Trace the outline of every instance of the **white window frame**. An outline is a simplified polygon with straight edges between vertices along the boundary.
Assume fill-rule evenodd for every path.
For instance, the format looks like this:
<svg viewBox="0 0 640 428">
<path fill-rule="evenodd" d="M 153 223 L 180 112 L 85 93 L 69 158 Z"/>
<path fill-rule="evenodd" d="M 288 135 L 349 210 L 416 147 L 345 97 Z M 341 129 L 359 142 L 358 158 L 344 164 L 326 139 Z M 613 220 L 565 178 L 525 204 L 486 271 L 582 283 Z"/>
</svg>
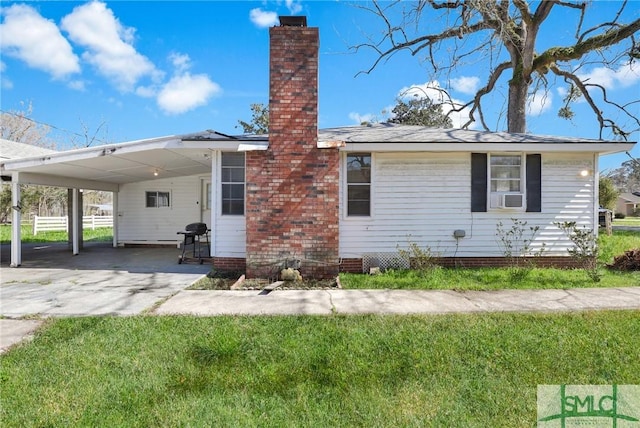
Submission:
<svg viewBox="0 0 640 428">
<path fill-rule="evenodd" d="M 487 207 L 488 211 L 503 211 L 507 210 L 524 212 L 526 208 L 526 155 L 522 152 L 496 152 L 494 153 L 488 153 L 487 166 Z M 519 180 L 520 186 L 520 191 L 492 191 L 492 184 L 494 180 L 492 177 L 492 158 L 501 156 L 520 157 L 520 175 Z M 496 200 L 506 194 L 522 194 L 522 207 L 501 207 L 497 205 Z"/>
<path fill-rule="evenodd" d="M 172 205 L 173 198 L 171 190 L 145 190 L 144 195 L 144 207 L 150 209 L 170 209 Z M 164 205 L 160 206 L 157 205 L 158 199 L 159 194 L 167 194 L 169 199 L 168 205 Z M 147 204 L 148 200 L 148 196 L 151 192 L 156 194 L 156 206 L 150 206 Z"/>
<path fill-rule="evenodd" d="M 365 151 L 359 152 L 350 152 L 344 153 L 343 162 L 343 202 L 343 216 L 345 219 L 356 220 L 368 219 L 372 218 L 374 209 L 374 202 L 373 198 L 374 192 L 374 173 L 373 175 L 375 158 L 374 153 Z M 368 184 L 369 188 L 369 215 L 349 215 L 349 188 L 350 184 L 348 180 L 348 159 L 350 155 L 368 155 L 370 158 L 371 167 L 370 175 L 370 179 Z M 350 185 L 368 185 L 364 183 L 352 184 Z"/>
<path fill-rule="evenodd" d="M 221 152 L 219 157 L 220 159 L 219 177 L 220 181 L 219 187 L 220 191 L 219 201 L 220 205 L 220 216 L 233 216 L 235 217 L 244 216 L 246 212 L 246 158 L 246 154 L 242 152 Z M 243 210 L 242 214 L 238 214 L 226 213 L 224 211 L 223 186 L 226 184 L 238 184 L 241 182 L 233 182 L 223 181 L 223 169 L 226 167 L 223 167 L 223 158 L 225 154 L 242 154 L 244 157 L 244 166 L 243 164 L 244 174 L 243 180 L 242 182 L 244 190 L 243 197 Z"/>
</svg>

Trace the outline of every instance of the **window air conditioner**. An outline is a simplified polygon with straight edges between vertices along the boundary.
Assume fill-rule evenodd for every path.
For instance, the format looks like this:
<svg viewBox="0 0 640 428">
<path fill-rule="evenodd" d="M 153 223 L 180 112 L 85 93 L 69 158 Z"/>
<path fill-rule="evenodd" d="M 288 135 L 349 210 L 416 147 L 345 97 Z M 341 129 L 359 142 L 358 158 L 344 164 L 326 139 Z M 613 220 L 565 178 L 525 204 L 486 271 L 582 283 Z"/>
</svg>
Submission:
<svg viewBox="0 0 640 428">
<path fill-rule="evenodd" d="M 508 193 L 506 194 L 501 194 L 499 198 L 499 208 L 522 208 L 524 204 L 524 195 L 520 193 Z"/>
</svg>

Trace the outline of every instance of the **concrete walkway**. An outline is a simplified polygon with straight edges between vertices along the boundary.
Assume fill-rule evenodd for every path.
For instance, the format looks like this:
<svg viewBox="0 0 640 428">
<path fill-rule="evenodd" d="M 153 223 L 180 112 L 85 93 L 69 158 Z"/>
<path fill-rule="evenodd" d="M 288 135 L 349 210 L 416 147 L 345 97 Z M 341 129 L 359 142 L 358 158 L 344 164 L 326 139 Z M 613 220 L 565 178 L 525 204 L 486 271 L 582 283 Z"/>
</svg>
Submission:
<svg viewBox="0 0 640 428">
<path fill-rule="evenodd" d="M 160 315 L 183 314 L 201 316 L 232 315 L 294 315 L 298 314 L 315 315 L 344 314 L 432 314 L 498 312 L 546 312 L 559 311 L 640 309 L 640 287 L 622 288 L 593 288 L 558 290 L 500 290 L 494 291 L 408 290 L 277 290 L 262 295 L 257 291 L 219 291 L 185 290 L 181 291 L 155 309 L 154 313 Z"/>
<path fill-rule="evenodd" d="M 46 316 L 132 315 L 148 309 L 150 314 L 167 315 L 217 316 L 222 315 L 299 315 L 364 314 L 427 314 L 513 312 L 562 312 L 592 310 L 640 310 L 640 287 L 620 288 L 593 288 L 558 290 L 513 290 L 479 291 L 375 290 L 275 290 L 268 294 L 246 290 L 232 291 L 182 290 L 165 301 L 158 296 L 155 302 L 149 301 L 146 307 L 133 304 L 126 309 L 104 312 L 104 306 L 87 304 L 82 311 L 79 301 L 72 313 L 49 312 Z M 0 353 L 24 339 L 30 337 L 43 321 L 33 320 L 0 319 Z M 82 301 L 92 301 L 87 295 Z M 3 312 L 9 312 L 3 302 Z"/>
</svg>

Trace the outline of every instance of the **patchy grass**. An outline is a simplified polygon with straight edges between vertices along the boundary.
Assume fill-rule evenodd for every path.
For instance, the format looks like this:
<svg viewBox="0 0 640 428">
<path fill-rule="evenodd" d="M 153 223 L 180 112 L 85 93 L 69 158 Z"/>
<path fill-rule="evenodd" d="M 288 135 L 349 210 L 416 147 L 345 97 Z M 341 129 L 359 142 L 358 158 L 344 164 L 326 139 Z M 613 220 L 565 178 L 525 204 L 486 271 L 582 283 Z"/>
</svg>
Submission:
<svg viewBox="0 0 640 428">
<path fill-rule="evenodd" d="M 48 231 L 40 232 L 34 236 L 32 226 L 24 223 L 21 227 L 21 240 L 25 243 L 63 242 L 67 242 L 68 238 L 67 232 L 63 231 Z M 83 229 L 83 236 L 85 242 L 110 242 L 113 238 L 113 228 L 109 227 L 104 228 L 90 229 Z M 4 224 L 0 226 L 0 243 L 8 245 L 11 241 L 11 225 Z"/>
<path fill-rule="evenodd" d="M 429 289 L 470 290 L 525 289 L 546 289 L 555 288 L 560 289 L 594 287 L 617 287 L 640 286 L 640 272 L 618 272 L 602 269 L 600 282 L 594 282 L 585 271 L 574 269 L 570 270 L 546 268 L 542 269 L 518 270 L 512 270 L 505 268 L 479 268 L 475 269 L 453 268 L 441 268 L 437 267 L 424 272 L 407 270 L 390 270 L 378 275 L 354 274 L 341 273 L 340 278 L 343 288 L 348 289 Z"/>
<path fill-rule="evenodd" d="M 598 242 L 599 248 L 599 262 L 603 264 L 609 264 L 613 262 L 615 256 L 619 256 L 628 250 L 640 248 L 640 231 L 634 231 L 616 230 L 609 236 L 600 233 Z"/>
<path fill-rule="evenodd" d="M 536 389 L 538 384 L 640 384 L 640 361 L 637 357 L 637 345 L 640 341 L 640 311 L 601 312 L 562 314 L 515 314 L 416 316 L 169 317 L 81 318 L 51 320 L 31 341 L 0 356 L 0 414 L 3 427 L 60 426 L 271 426 L 276 427 L 375 426 L 532 426 L 536 424 Z"/>
<path fill-rule="evenodd" d="M 599 271 L 601 280 L 595 283 L 588 273 L 581 269 L 524 268 L 520 269 L 498 268 L 445 268 L 437 267 L 423 271 L 409 270 L 389 270 L 379 275 L 352 274 L 340 273 L 341 285 L 346 289 L 445 289 L 468 290 L 523 289 L 606 287 L 640 286 L 640 272 L 619 272 L 606 269 L 604 265 L 612 263 L 615 256 L 622 254 L 627 250 L 640 247 L 640 232 L 632 231 L 615 231 L 609 236 L 603 234 L 599 235 L 599 263 L 603 266 Z"/>
</svg>

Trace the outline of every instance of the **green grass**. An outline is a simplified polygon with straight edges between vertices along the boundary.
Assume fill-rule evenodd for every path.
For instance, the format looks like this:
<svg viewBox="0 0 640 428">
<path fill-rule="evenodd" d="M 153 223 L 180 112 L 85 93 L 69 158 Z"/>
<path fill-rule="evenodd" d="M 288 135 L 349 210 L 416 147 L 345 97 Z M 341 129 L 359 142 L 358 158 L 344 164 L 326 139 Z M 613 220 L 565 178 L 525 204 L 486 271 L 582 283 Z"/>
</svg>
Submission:
<svg viewBox="0 0 640 428">
<path fill-rule="evenodd" d="M 640 217 L 626 217 L 623 219 L 614 219 L 613 221 L 613 225 L 616 226 L 631 226 L 640 227 Z"/>
<path fill-rule="evenodd" d="M 456 268 L 436 268 L 425 272 L 398 270 L 391 270 L 379 275 L 354 274 L 340 273 L 341 286 L 346 289 L 428 289 L 469 290 L 524 289 L 558 289 L 600 287 L 617 287 L 640 286 L 640 272 L 617 272 L 600 269 L 601 279 L 597 282 L 593 281 L 586 272 L 576 269 L 569 270 L 565 269 L 538 268 L 514 271 L 504 268 L 476 268 L 472 269 Z"/>
<path fill-rule="evenodd" d="M 640 361 L 637 357 L 637 345 L 640 341 L 640 311 L 604 312 L 563 314 L 509 314 L 425 316 L 400 316 L 180 317 L 79 318 L 50 320 L 31 343 L 15 348 L 0 358 L 0 413 L 3 427 L 61 426 L 148 427 L 165 426 L 366 427 L 416 426 L 487 427 L 535 426 L 536 417 L 536 387 L 540 384 L 640 384 Z"/>
<path fill-rule="evenodd" d="M 68 234 L 63 231 L 52 231 L 40 232 L 34 236 L 32 226 L 24 223 L 21 227 L 21 240 L 25 243 L 66 242 L 68 239 Z M 107 242 L 113 240 L 113 228 L 105 227 L 106 228 L 88 229 L 83 229 L 83 237 L 85 242 Z M 0 225 L 0 243 L 7 244 L 11 242 L 11 225 Z"/>
<path fill-rule="evenodd" d="M 612 263 L 615 256 L 622 254 L 627 250 L 640 247 L 640 232 L 630 231 L 616 231 L 610 236 L 600 234 L 599 242 L 600 281 L 594 281 L 585 270 L 543 268 L 521 269 L 497 268 L 435 268 L 421 272 L 413 270 L 390 270 L 378 275 L 340 273 L 340 282 L 345 289 L 445 289 L 468 290 L 523 289 L 610 287 L 640 286 L 640 271 L 626 272 L 611 271 L 604 266 Z"/>
</svg>

